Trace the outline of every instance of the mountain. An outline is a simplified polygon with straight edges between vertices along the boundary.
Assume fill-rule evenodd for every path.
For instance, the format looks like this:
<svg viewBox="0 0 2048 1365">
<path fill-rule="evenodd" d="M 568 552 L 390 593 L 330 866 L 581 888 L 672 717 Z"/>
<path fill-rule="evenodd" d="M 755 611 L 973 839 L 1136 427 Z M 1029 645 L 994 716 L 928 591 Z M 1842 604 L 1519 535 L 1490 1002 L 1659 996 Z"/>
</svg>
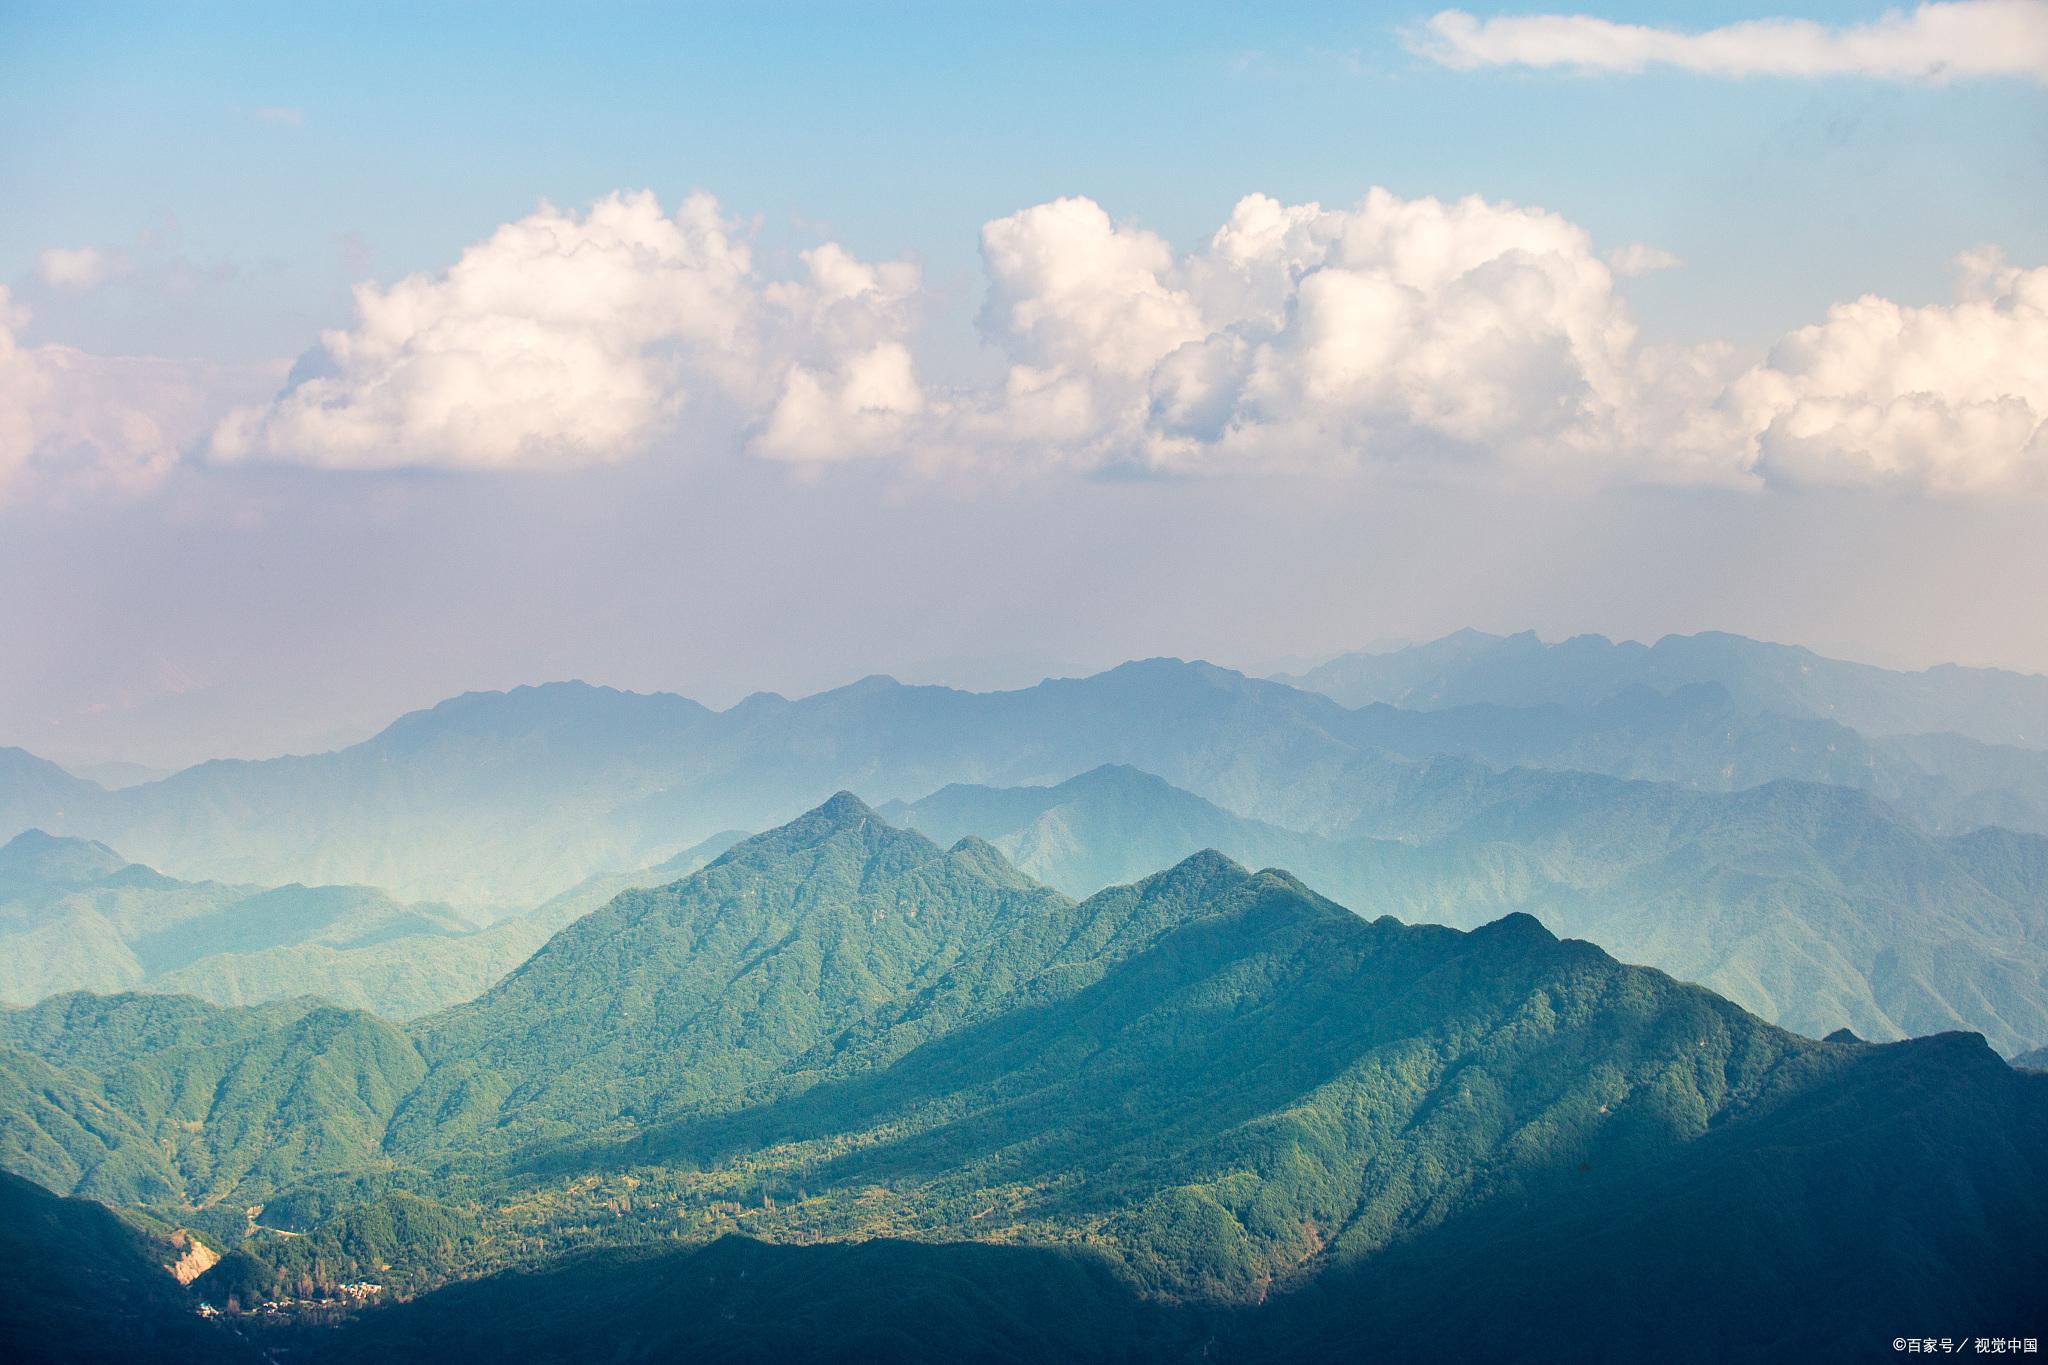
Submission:
<svg viewBox="0 0 2048 1365">
<path fill-rule="evenodd" d="M 875 678 L 797 701 L 761 693 L 719 713 L 680 698 L 566 684 L 469 695 L 405 717 L 371 740 L 328 755 L 204 764 L 164 780 L 118 790 L 52 788 L 40 768 L 12 794 L 0 769 L 0 811 L 56 832 L 102 840 L 178 877 L 223 876 L 261 884 L 343 882 L 381 886 L 400 898 L 478 907 L 530 905 L 594 880 L 651 864 L 722 829 L 771 827 L 843 788 L 908 800 L 953 783 L 1004 786 L 1054 783 L 1107 764 L 1136 765 L 1241 816 L 1316 834 L 1347 833 L 1401 761 L 1460 755 L 1490 766 L 1585 770 L 1726 791 L 1786 778 L 1865 789 L 1931 832 L 1960 832 L 1990 823 L 2048 831 L 2048 753 L 1945 736 L 1869 739 L 1836 721 L 1760 709 L 1731 688 L 1708 682 L 1659 693 L 1643 683 L 1534 706 L 1473 705 L 1450 710 L 1347 709 L 1326 697 L 1208 665 L 1159 658 L 1011 692 L 976 694 Z"/>
<path fill-rule="evenodd" d="M 1465 630 L 1431 643 L 1386 652 L 1346 654 L 1284 681 L 1356 706 L 1377 702 L 1423 710 L 1477 703 L 1514 707 L 1551 704 L 1580 710 L 1628 688 L 1642 686 L 1661 692 L 1707 682 L 1725 689 L 1743 710 L 1833 720 L 1864 733 L 1883 736 L 1949 732 L 1992 744 L 2048 749 L 2048 677 L 1948 664 L 1909 673 L 1823 657 L 1803 647 L 1769 643 L 1721 632 L 1667 636 L 1650 645 L 1585 634 L 1551 645 L 1530 632 L 1503 637 Z"/>
<path fill-rule="evenodd" d="M 1591 704 L 1512 707 L 1483 703 L 1429 710 L 1404 710 L 1378 702 L 1359 707 L 1348 735 L 1362 746 L 1413 759 L 1457 754 L 1497 768 L 1536 767 L 1669 782 L 1710 791 L 1737 791 L 1782 780 L 1822 783 L 1868 792 L 1931 832 L 1954 833 L 1992 825 L 2048 834 L 2048 750 L 1981 743 L 1955 734 L 1868 737 L 1834 720 L 1744 710 L 1719 683 L 1691 683 L 1664 693 L 1637 683 Z"/>
<path fill-rule="evenodd" d="M 338 1010 L 224 1010 L 154 997 L 72 998 L 0 1016 L 0 1054 L 46 1070 L 0 1093 L 0 1133 L 45 1133 L 40 1179 L 136 1189 L 150 1159 L 169 1169 L 149 1199 L 232 1243 L 220 1268 L 239 1296 L 370 1277 L 426 1295 L 289 1343 L 294 1351 L 462 1357 L 533 1323 L 530 1358 L 630 1358 L 785 1333 L 799 1357 L 928 1358 L 950 1324 L 979 1324 L 996 1355 L 1048 1359 L 1070 1340 L 1036 1317 L 1066 1292 L 1102 1355 L 1263 1359 L 1372 1337 L 1417 1344 L 1453 1289 L 1513 1307 L 1495 1326 L 1533 1355 L 1696 1358 L 1731 1343 L 1702 1313 L 1834 1356 L 1855 1348 L 1874 1294 L 1906 1313 L 1957 1321 L 2024 1320 L 2048 1275 L 2048 1079 L 2015 1072 L 1970 1034 L 1884 1045 L 1802 1039 L 1724 1000 L 1512 914 L 1471 931 L 1359 917 L 1275 869 L 1253 873 L 1212 851 L 1079 902 L 1031 882 L 983 840 L 933 844 L 843 794 L 670 887 L 620 895 L 477 1000 L 397 1030 Z M 852 1307 L 860 1276 L 899 1266 L 916 1300 Z M 54 1095 L 101 1108 L 63 1129 Z M 1488 1314 L 1444 1328 L 1469 1346 Z M 1634 1274 L 1658 1292 L 1637 1301 L 1616 1290 Z M 259 1204 L 260 1226 L 218 1216 Z"/>
<path fill-rule="evenodd" d="M 0 1305 L 0 1336 L 9 1359 L 20 1362 L 63 1361 L 151 1365 L 166 1360 L 256 1362 L 260 1356 L 225 1325 L 197 1317 L 194 1300 L 166 1268 L 182 1249 L 129 1225 L 96 1202 L 58 1197 L 15 1174 L 0 1171 Z"/>
<path fill-rule="evenodd" d="M 352 882 L 381 886 L 400 896 L 472 904 L 532 903 L 595 876 L 644 865 L 724 828 L 766 828 L 844 788 L 915 795 L 952 781 L 1053 781 L 1108 761 L 1134 761 L 1236 806 L 1290 791 L 1304 763 L 1337 760 L 1353 747 L 1331 730 L 1346 714 L 1325 699 L 1206 666 L 1161 659 L 1015 692 L 976 694 L 871 679 L 796 702 L 762 693 L 716 714 L 682 698 L 566 684 L 466 696 L 402 718 L 373 739 L 329 755 L 203 764 L 162 781 L 66 802 L 30 824 L 106 841 L 175 875 L 221 875 L 261 882 Z M 39 788 L 12 805 L 55 801 Z"/>
<path fill-rule="evenodd" d="M 256 1004 L 308 996 L 402 1020 L 477 996 L 532 954 L 553 932 L 625 889 L 664 884 L 694 871 L 743 836 L 727 832 L 650 867 L 609 875 L 483 927 L 443 905 L 403 904 L 369 887 L 256 887 L 182 882 L 129 862 L 102 844 L 31 830 L 0 846 L 0 1000 L 24 1005 L 68 990 L 133 990 L 189 994 L 224 1005 Z"/>
<path fill-rule="evenodd" d="M 1747 1351 L 1762 1359 L 1860 1360 L 1888 1350 L 1889 1318 L 2039 1318 L 2043 1307 L 2038 1144 L 1973 1140 L 1971 1132 L 2013 1133 L 2039 1111 L 2045 1077 L 2018 1077 L 1966 1034 L 1858 1051 L 1851 1067 L 1764 1115 L 1705 1134 L 1654 1168 L 1617 1177 L 1594 1160 L 1569 1197 L 1481 1210 L 1430 1238 L 1410 1241 L 1375 1264 L 1326 1276 L 1281 1303 L 1256 1334 L 1256 1358 L 1347 1357 L 1714 1362 Z M 1960 1218 L 1938 1211 L 1952 1199 L 1974 1200 L 1990 1190 L 2024 1191 L 2016 1205 L 1975 1204 Z"/>
<path fill-rule="evenodd" d="M 1211 1334 L 1206 1319 L 1141 1300 L 1096 1258 L 1063 1250 L 959 1243 L 935 1245 L 893 1238 L 794 1247 L 729 1236 L 703 1247 L 682 1251 L 589 1253 L 539 1271 L 510 1274 L 459 1285 L 368 1315 L 342 1332 L 310 1333 L 293 1343 L 316 1362 L 376 1362 L 415 1357 L 463 1365 L 512 1359 L 558 1362 L 705 1360 L 781 1365 L 870 1362 L 941 1365 L 962 1361 L 1069 1362 L 1081 1365 L 1196 1359 Z"/>
<path fill-rule="evenodd" d="M 518 921 L 543 931 L 543 939 L 594 910 L 600 909 L 622 892 L 656 888 L 682 880 L 711 863 L 734 846 L 750 837 L 746 831 L 725 830 L 702 840 L 653 865 L 626 872 L 595 875 L 545 901 L 517 917 Z"/>
<path fill-rule="evenodd" d="M 55 1190 L 119 1202 L 198 1207 L 291 1185 L 318 1175 L 373 1166 L 395 1105 L 419 1084 L 425 1069 L 412 1042 L 388 1022 L 309 1000 L 238 1009 L 215 1006 L 185 996 L 58 996 L 26 1009 L 0 1009 L 0 1165 Z"/>
<path fill-rule="evenodd" d="M 16 747 L 0 746 L 0 834 L 9 835 L 39 824 L 61 825 L 70 818 L 90 818 L 107 793 L 95 783 L 74 776 L 56 765 Z"/>
<path fill-rule="evenodd" d="M 96 763 L 68 763 L 63 765 L 66 771 L 77 777 L 108 789 L 116 789 L 168 777 L 175 771 L 126 761 L 109 761 Z"/>
<path fill-rule="evenodd" d="M 989 839 L 1020 871 L 1078 898 L 1109 886 L 1132 881 L 1204 849 L 1218 849 L 1251 866 L 1309 867 L 1328 842 L 1233 814 L 1158 777 L 1127 765 L 1105 765 L 1051 786 L 1000 788 L 955 783 L 915 802 L 894 801 L 879 808 L 881 816 L 947 843 L 971 835 Z"/>
<path fill-rule="evenodd" d="M 2040 1187 L 2041 1158 L 1976 1139 L 1983 1130 L 2013 1131 L 2040 1114 L 2039 1101 L 1983 1051 L 1958 1038 L 1939 1088 L 1929 1088 L 1927 1045 L 1871 1050 L 1847 1076 L 1756 1121 L 1705 1134 L 1656 1165 L 1580 1162 L 1563 1190 L 1492 1203 L 1246 1306 L 1147 1298 L 1088 1247 L 887 1240 L 779 1245 L 729 1235 L 698 1249 L 574 1254 L 548 1267 L 454 1285 L 302 1341 L 312 1360 L 377 1362 L 414 1354 L 455 1362 L 520 1358 L 564 1362 L 693 1358 L 771 1361 L 1256 1361 L 1321 1358 L 1715 1362 L 1742 1350 L 1764 1359 L 1859 1359 L 1885 1347 L 1872 1304 L 1899 1318 L 2039 1316 L 2039 1196 L 1957 1217 L 1949 1200 L 1991 1190 Z"/>
<path fill-rule="evenodd" d="M 256 1003 L 308 993 L 397 1015 L 417 1013 L 476 993 L 534 949 L 545 935 L 489 933 L 445 906 L 402 904 L 370 887 L 259 887 L 176 880 L 122 858 L 104 844 L 30 830 L 0 846 L 0 1001 L 23 1004 L 66 991 L 144 989 L 196 994 L 225 1004 Z"/>
<path fill-rule="evenodd" d="M 445 1146 L 454 1134 L 474 1129 L 485 1141 L 585 1138 L 615 1125 L 638 1126 L 686 1108 L 731 1104 L 890 997 L 927 988 L 987 944 L 1007 921 L 1061 901 L 971 842 L 945 852 L 920 835 L 892 828 L 844 792 L 791 825 L 735 846 L 700 874 L 660 890 L 627 893 L 567 927 L 516 972 L 477 1000 L 421 1021 L 417 1032 L 434 1071 L 398 1117 L 393 1140 L 402 1148 Z"/>
<path fill-rule="evenodd" d="M 1838 788 L 1783 782 L 1727 795 L 1575 774 L 1492 771 L 1448 759 L 1405 768 L 1362 825 L 1388 837 L 1304 835 L 1241 818 L 1136 769 L 1105 768 L 1051 787 L 996 789 L 956 786 L 887 809 L 903 822 L 945 839 L 982 836 L 1033 875 L 1079 897 L 1207 847 L 1255 865 L 1284 864 L 1362 913 L 1473 927 L 1514 910 L 1530 912 L 1561 934 L 1596 941 L 1618 956 L 1706 984 L 1766 1018 L 1817 1037 L 1845 1025 L 1864 1037 L 1897 1038 L 1967 1027 L 2014 1052 L 2048 1041 L 2048 839 L 1994 830 L 1937 838 L 1903 825 L 1864 796 Z"/>
</svg>

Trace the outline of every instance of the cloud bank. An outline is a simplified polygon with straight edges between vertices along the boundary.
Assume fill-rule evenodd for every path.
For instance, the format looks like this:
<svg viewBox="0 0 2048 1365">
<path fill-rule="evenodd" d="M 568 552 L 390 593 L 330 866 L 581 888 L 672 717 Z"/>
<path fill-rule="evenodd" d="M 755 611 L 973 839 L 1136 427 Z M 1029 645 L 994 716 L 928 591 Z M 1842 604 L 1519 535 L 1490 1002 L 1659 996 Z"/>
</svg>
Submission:
<svg viewBox="0 0 2048 1365">
<path fill-rule="evenodd" d="M 2048 5 L 2039 0 L 1953 0 L 1918 5 L 1909 12 L 1890 11 L 1870 23 L 1833 27 L 1805 20 L 1774 18 L 1748 21 L 1700 32 L 1618 23 L 1586 15 L 1505 16 L 1482 20 L 1461 10 L 1442 10 L 1406 38 L 1411 51 L 1459 71 L 1493 67 L 1564 68 L 1577 71 L 1635 73 L 1659 66 L 1718 77 L 1814 77 L 1847 76 L 1933 82 L 1976 77 L 2015 77 L 2048 84 Z"/>
<path fill-rule="evenodd" d="M 1189 252 L 1081 197 L 1034 205 L 982 226 L 987 291 L 978 317 L 991 377 L 967 386 L 928 383 L 917 360 L 924 291 L 914 264 L 864 261 L 827 241 L 777 277 L 758 268 L 749 233 L 706 194 L 667 212 L 651 194 L 612 194 L 581 214 L 545 205 L 467 248 L 447 270 L 357 288 L 352 322 L 324 333 L 273 400 L 235 408 L 195 441 L 205 388 L 188 368 L 20 344 L 21 309 L 0 318 L 0 480 L 37 466 L 124 487 L 145 487 L 198 444 L 214 462 L 259 460 L 335 468 L 549 469 L 602 465 L 640 457 L 709 458 L 739 442 L 749 456 L 807 468 L 864 459 L 953 480 L 1008 482 L 1046 472 L 1189 477 L 1251 473 L 1335 475 L 1388 467 L 1451 477 L 1724 486 L 1865 486 L 1954 497 L 2048 494 L 2048 268 L 2022 269 L 1989 250 L 1964 257 L 1954 299 L 1918 305 L 1865 296 L 1747 358 L 1724 345 L 1651 346 L 1640 339 L 1618 279 L 1678 263 L 1641 242 L 1601 248 L 1584 228 L 1543 209 L 1472 197 L 1452 202 L 1373 191 L 1350 208 L 1246 196 L 1204 244 Z"/>
</svg>

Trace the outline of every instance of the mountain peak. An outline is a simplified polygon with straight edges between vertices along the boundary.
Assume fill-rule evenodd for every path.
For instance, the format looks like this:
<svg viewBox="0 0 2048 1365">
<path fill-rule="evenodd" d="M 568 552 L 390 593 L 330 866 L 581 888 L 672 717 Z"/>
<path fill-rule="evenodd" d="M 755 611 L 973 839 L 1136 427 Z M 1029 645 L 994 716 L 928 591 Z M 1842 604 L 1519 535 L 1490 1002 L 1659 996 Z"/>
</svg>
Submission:
<svg viewBox="0 0 2048 1365">
<path fill-rule="evenodd" d="M 29 828 L 0 846 L 0 874 L 28 878 L 40 883 L 72 885 L 93 881 L 128 867 L 128 861 L 106 845 L 92 840 L 51 834 L 39 828 Z"/>
<path fill-rule="evenodd" d="M 805 818 L 825 821 L 837 829 L 855 828 L 866 821 L 879 819 L 875 812 L 859 798 L 849 791 L 841 790 L 807 814 Z"/>
<path fill-rule="evenodd" d="M 1212 882 L 1220 879 L 1235 884 L 1250 880 L 1252 874 L 1236 861 L 1214 848 L 1208 848 L 1187 856 L 1178 863 L 1146 879 L 1145 884 L 1196 883 Z"/>
<path fill-rule="evenodd" d="M 1525 912 L 1513 911 L 1470 932 L 1475 935 L 1512 942 L 1543 943 L 1555 943 L 1559 940 L 1538 918 Z"/>
</svg>

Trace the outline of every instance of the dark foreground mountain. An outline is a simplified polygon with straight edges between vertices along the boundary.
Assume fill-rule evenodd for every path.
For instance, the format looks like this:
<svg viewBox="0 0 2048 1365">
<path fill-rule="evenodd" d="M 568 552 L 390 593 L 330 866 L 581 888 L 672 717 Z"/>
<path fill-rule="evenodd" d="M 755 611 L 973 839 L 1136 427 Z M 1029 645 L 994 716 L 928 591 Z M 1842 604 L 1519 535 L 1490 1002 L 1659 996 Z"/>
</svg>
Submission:
<svg viewBox="0 0 2048 1365">
<path fill-rule="evenodd" d="M 150 1365 L 168 1361 L 256 1362 L 261 1357 L 228 1328 L 195 1315 L 196 1303 L 167 1269 L 182 1251 L 164 1238 L 147 1235 L 90 1200 L 60 1198 L 26 1180 L 0 1170 L 0 1330 L 0 1355 L 15 1363 L 80 1362 Z"/>
<path fill-rule="evenodd" d="M 157 1216 L 220 1237 L 230 1254 L 196 1286 L 214 1302 L 331 1298 L 366 1280 L 398 1303 L 278 1344 L 344 1358 L 653 1359 L 751 1344 L 803 1359 L 923 1359 L 963 1348 L 996 1359 L 1253 1359 L 1374 1347 L 1475 1358 L 1713 1359 L 1740 1338 L 1846 1357 L 1882 1334 L 2027 1331 L 2048 1273 L 2048 1078 L 2015 1072 L 1969 1034 L 1880 1046 L 1796 1037 L 1711 994 L 1511 916 L 1471 932 L 1360 918 L 1279 871 L 1250 872 L 1214 852 L 1078 902 L 1030 882 L 984 841 L 935 845 L 843 795 L 670 888 L 629 894 L 576 924 L 479 1000 L 397 1031 L 343 1011 L 166 1011 L 164 1000 L 71 1000 L 0 1016 L 26 1082 L 0 1079 L 0 1125 L 27 1125 L 52 1150 L 38 1178 L 84 1183 L 116 1165 L 158 1175 Z M 257 1160 L 231 1132 L 270 1134 Z M 1879 1319 L 1946 1317 L 1946 1329 Z"/>
<path fill-rule="evenodd" d="M 292 1343 L 315 1361 L 378 1363 L 413 1357 L 464 1365 L 521 1360 L 619 1365 L 684 1360 L 837 1365 L 877 1362 L 930 1365 L 985 1361 L 1093 1363 L 1194 1360 L 1215 1343 L 1216 1321 L 1228 1316 L 1170 1307 L 1141 1299 L 1098 1258 L 1062 1249 L 892 1240 L 787 1247 L 730 1235 L 700 1249 L 663 1253 L 583 1255 L 544 1271 L 503 1275 L 443 1290 L 408 1304 L 368 1315 L 341 1333 L 310 1333 Z"/>
</svg>

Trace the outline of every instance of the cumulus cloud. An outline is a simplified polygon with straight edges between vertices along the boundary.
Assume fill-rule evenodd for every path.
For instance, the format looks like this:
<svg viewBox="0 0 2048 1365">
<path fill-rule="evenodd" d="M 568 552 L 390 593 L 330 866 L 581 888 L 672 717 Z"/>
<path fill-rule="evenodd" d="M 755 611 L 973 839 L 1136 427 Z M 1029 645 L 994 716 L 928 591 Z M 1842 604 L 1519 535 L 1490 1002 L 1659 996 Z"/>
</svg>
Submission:
<svg viewBox="0 0 2048 1365">
<path fill-rule="evenodd" d="M 892 409 L 912 405 L 899 356 L 879 350 L 917 286 L 913 266 L 864 264 L 833 245 L 806 254 L 806 278 L 769 283 L 756 275 L 748 238 L 709 195 L 693 195 L 671 216 L 650 193 L 611 195 L 580 216 L 546 205 L 467 249 L 447 272 L 355 288 L 355 325 L 327 332 L 274 403 L 232 413 L 215 434 L 212 453 L 219 459 L 267 458 L 352 468 L 440 465 L 477 468 L 584 465 L 626 459 L 675 426 L 692 397 L 715 392 L 751 411 L 766 410 L 793 388 L 787 419 L 773 426 L 778 452 L 822 445 L 809 426 L 837 415 L 849 431 L 878 403 Z"/>
<path fill-rule="evenodd" d="M 1776 481 L 1923 488 L 1947 494 L 2048 492 L 2048 270 L 2010 267 L 1997 252 L 1983 251 L 1961 257 L 1959 298 L 1952 304 L 1911 307 L 1870 295 L 1832 308 L 1824 321 L 1790 334 L 1730 388 L 1723 402 L 1748 441 L 1748 454 L 1761 474 Z"/>
<path fill-rule="evenodd" d="M 1481 20 L 1459 9 L 1440 12 L 1406 38 L 1415 53 L 1457 70 L 1510 66 L 1632 73 L 1660 66 L 1720 77 L 1774 76 L 1797 77 L 1853 76 L 1934 82 L 1973 77 L 2018 77 L 2048 84 L 2048 5 L 2039 0 L 1952 0 L 1918 5 L 1908 12 L 1889 11 L 1869 23 L 1841 26 L 1784 18 L 1752 20 L 1698 32 L 1620 23 L 1580 14 L 1505 16 Z"/>
<path fill-rule="evenodd" d="M 1691 360 L 1640 347 L 1610 270 L 1583 229 L 1545 211 L 1482 200 L 1404 200 L 1378 189 L 1353 209 L 1283 204 L 1260 194 L 1246 197 L 1204 248 L 1182 259 L 1146 230 L 1116 223 L 1089 200 L 1058 200 L 989 224 L 982 234 L 991 290 L 983 328 L 1013 361 L 1002 391 L 955 403 L 929 433 L 971 459 L 1003 454 L 1085 467 L 1131 467 L 1188 474 L 1237 467 L 1340 469 L 1374 463 L 1505 461 L 1550 469 L 1562 463 L 1600 468 L 1657 460 L 1665 477 L 1735 478 L 1725 453 L 1655 443 L 1651 420 L 1675 421 L 1668 403 L 1652 414 L 1637 400 L 1648 390 L 1711 398 Z"/>
<path fill-rule="evenodd" d="M 0 499 L 6 499 L 34 482 L 58 491 L 79 488 L 138 492 L 160 483 L 206 426 L 215 393 L 232 380 L 203 366 L 148 357 L 105 357 L 58 345 L 26 345 L 19 336 L 30 315 L 0 286 Z"/>
<path fill-rule="evenodd" d="M 1873 297 L 1839 306 L 1747 367 L 1727 346 L 1658 347 L 1642 344 L 1614 277 L 1677 265 L 1670 253 L 1635 243 L 1600 253 L 1585 230 L 1548 211 L 1477 198 L 1405 200 L 1378 189 L 1351 209 L 1246 197 L 1203 248 L 1179 257 L 1159 238 L 1080 199 L 1041 205 L 989 224 L 982 235 L 991 288 L 981 324 L 1011 361 L 1004 383 L 986 391 L 928 396 L 895 435 L 923 462 L 1201 473 L 1250 469 L 1340 471 L 1376 464 L 1470 471 L 1509 468 L 1534 477 L 1726 485 L 1849 483 L 1960 495 L 2043 490 L 2048 483 L 2048 270 L 2018 270 L 1990 252 L 1965 257 L 1956 302 L 1912 307 Z"/>
<path fill-rule="evenodd" d="M 1463 476 L 1723 485 L 1863 484 L 1960 496 L 2042 488 L 2048 387 L 2047 271 L 2017 269 L 1989 252 L 1969 257 L 1955 301 L 1911 306 L 1871 297 L 1840 306 L 1755 359 L 1721 345 L 1655 346 L 1641 340 L 1616 280 L 1678 263 L 1644 243 L 1601 249 L 1583 227 L 1542 209 L 1486 199 L 1407 199 L 1376 189 L 1350 208 L 1246 196 L 1205 243 L 1189 253 L 1079 197 L 1039 204 L 985 224 L 980 237 L 989 286 L 978 321 L 1000 368 L 992 383 L 946 388 L 922 379 L 915 342 L 922 287 L 914 265 L 861 261 L 831 242 L 804 253 L 796 272 L 770 280 L 756 268 L 748 235 L 702 194 L 667 214 L 650 195 L 612 195 L 581 215 L 545 207 L 474 244 L 446 271 L 358 288 L 352 324 L 326 333 L 273 401 L 237 409 L 213 432 L 212 455 L 359 468 L 429 465 L 484 469 L 604 463 L 690 443 L 692 414 L 707 404 L 738 428 L 748 454 L 807 467 L 877 457 L 929 472 L 1010 479 L 1048 470 L 1194 475 L 1255 470 L 1333 473 L 1387 465 Z"/>
<path fill-rule="evenodd" d="M 35 273 L 41 282 L 54 288 L 82 290 L 95 287 L 117 272 L 122 263 L 118 255 L 89 246 L 74 248 L 51 247 L 38 254 Z"/>
</svg>

